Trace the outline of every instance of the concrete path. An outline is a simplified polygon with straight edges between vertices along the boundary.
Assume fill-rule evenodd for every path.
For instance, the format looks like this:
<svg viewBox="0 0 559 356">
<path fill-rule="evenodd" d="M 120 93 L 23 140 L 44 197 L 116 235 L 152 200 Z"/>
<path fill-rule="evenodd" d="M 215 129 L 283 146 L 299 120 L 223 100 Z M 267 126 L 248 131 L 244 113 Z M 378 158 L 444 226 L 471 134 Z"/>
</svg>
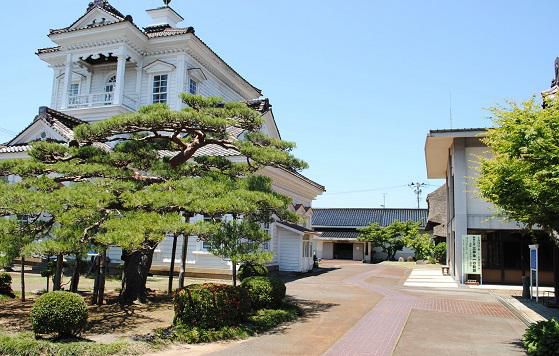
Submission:
<svg viewBox="0 0 559 356">
<path fill-rule="evenodd" d="M 406 287 L 433 288 L 458 288 L 457 282 L 450 276 L 443 276 L 440 268 L 414 268 L 408 278 L 403 285 Z"/>
<path fill-rule="evenodd" d="M 309 311 L 307 317 L 272 333 L 242 341 L 207 345 L 184 346 L 159 354 L 169 356 L 188 354 L 195 355 L 326 355 L 330 356 L 375 355 L 505 355 L 524 354 L 518 343 L 525 328 L 524 324 L 487 291 L 450 287 L 448 282 L 439 282 L 434 272 L 415 272 L 408 268 L 391 264 L 372 265 L 329 261 L 323 274 L 301 279 L 288 283 L 288 294 L 295 296 Z"/>
</svg>

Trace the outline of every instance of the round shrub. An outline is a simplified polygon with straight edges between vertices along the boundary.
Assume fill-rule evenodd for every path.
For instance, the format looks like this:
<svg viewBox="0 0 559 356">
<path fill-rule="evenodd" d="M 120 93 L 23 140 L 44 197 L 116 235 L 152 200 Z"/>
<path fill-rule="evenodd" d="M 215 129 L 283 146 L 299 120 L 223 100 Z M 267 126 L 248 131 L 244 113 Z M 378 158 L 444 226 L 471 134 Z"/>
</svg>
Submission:
<svg viewBox="0 0 559 356">
<path fill-rule="evenodd" d="M 229 326 L 237 325 L 246 320 L 247 317 L 251 310 L 250 299 L 245 288 L 209 283 L 200 285 L 190 285 L 178 291 L 175 296 L 174 303 L 175 312 L 174 325 L 181 325 L 197 327 L 207 329 L 214 329 Z"/>
<path fill-rule="evenodd" d="M 244 280 L 241 284 L 242 287 L 246 289 L 250 298 L 252 306 L 256 310 L 264 308 L 273 308 L 279 306 L 282 302 L 286 295 L 286 287 L 283 281 L 277 278 L 263 277 L 251 277 Z"/>
<path fill-rule="evenodd" d="M 261 276 L 263 277 L 268 276 L 269 271 L 265 265 L 251 262 L 244 262 L 240 267 L 238 273 L 239 279 L 242 281 L 248 278 L 256 276 Z"/>
<path fill-rule="evenodd" d="M 523 344 L 527 351 L 528 355 L 559 355 L 559 321 L 554 318 L 550 320 L 537 322 L 529 326 L 523 337 Z"/>
<path fill-rule="evenodd" d="M 82 297 L 73 293 L 61 291 L 57 291 L 44 294 L 38 298 L 34 304 L 30 314 L 33 330 L 35 334 L 45 334 L 56 333 L 61 337 L 71 337 L 78 336 L 85 327 L 88 319 L 88 308 Z"/>
<path fill-rule="evenodd" d="M 7 273 L 0 273 L 0 295 L 4 295 L 8 296 L 15 299 L 15 295 L 11 287 L 12 279 L 11 275 Z"/>
</svg>

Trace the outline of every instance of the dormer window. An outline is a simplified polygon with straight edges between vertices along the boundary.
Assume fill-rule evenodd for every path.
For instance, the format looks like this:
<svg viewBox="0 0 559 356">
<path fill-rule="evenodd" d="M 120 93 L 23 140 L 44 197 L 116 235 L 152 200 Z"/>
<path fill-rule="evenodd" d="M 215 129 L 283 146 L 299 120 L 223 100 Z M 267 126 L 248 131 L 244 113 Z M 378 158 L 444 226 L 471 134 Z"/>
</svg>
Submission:
<svg viewBox="0 0 559 356">
<path fill-rule="evenodd" d="M 155 103 L 167 103 L 168 91 L 168 74 L 162 75 L 156 75 L 153 77 L 153 81 L 152 102 Z"/>
<path fill-rule="evenodd" d="M 196 95 L 198 92 L 198 83 L 196 80 L 192 79 L 190 79 L 189 82 L 189 93 L 193 95 Z"/>
</svg>

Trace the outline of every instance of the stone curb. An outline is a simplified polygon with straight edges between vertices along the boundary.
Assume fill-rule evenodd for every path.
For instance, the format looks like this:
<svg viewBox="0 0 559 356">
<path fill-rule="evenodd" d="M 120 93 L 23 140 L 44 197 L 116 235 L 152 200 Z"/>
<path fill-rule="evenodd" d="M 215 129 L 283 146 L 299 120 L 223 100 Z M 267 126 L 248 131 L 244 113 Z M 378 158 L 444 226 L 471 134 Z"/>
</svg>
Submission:
<svg viewBox="0 0 559 356">
<path fill-rule="evenodd" d="M 491 293 L 498 301 L 512 313 L 527 326 L 529 326 L 535 322 L 526 315 L 526 314 L 519 310 L 507 300 L 501 296 Z"/>
</svg>

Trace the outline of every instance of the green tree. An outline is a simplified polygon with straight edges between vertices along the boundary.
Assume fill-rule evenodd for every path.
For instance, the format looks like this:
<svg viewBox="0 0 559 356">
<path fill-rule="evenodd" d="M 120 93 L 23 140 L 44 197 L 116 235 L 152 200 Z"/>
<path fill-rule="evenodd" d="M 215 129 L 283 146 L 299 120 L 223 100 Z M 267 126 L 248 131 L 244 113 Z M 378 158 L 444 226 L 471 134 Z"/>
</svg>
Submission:
<svg viewBox="0 0 559 356">
<path fill-rule="evenodd" d="M 559 164 L 559 103 L 555 100 L 547 102 L 543 108 L 532 99 L 521 104 L 511 103 L 509 107 L 496 107 L 491 110 L 494 118 L 494 128 L 488 130 L 483 140 L 493 153 L 491 157 L 480 157 L 480 175 L 476 181 L 481 197 L 495 205 L 503 216 L 521 223 L 529 230 L 537 226 L 543 229 L 554 243 L 555 296 L 559 296 L 559 255 L 557 246 L 559 233 Z"/>
<path fill-rule="evenodd" d="M 395 221 L 387 226 L 383 227 L 376 223 L 374 223 L 364 228 L 359 229 L 359 240 L 369 242 L 372 244 L 371 249 L 380 247 L 387 256 L 387 260 L 394 260 L 396 252 L 402 250 L 411 236 L 416 236 L 419 232 L 419 226 L 417 223 L 409 221 L 407 222 Z"/>
<path fill-rule="evenodd" d="M 271 253 L 262 250 L 262 244 L 270 240 L 270 236 L 263 230 L 259 221 L 254 221 L 244 218 L 241 220 L 234 220 L 217 223 L 216 231 L 208 235 L 205 240 L 208 243 L 210 252 L 215 255 L 231 261 L 232 267 L 232 277 L 233 285 L 237 286 L 237 266 L 241 263 L 248 261 L 252 261 L 269 262 L 272 257 Z"/>
<path fill-rule="evenodd" d="M 433 257 L 435 245 L 431 235 L 425 233 L 421 233 L 417 232 L 419 233 L 407 235 L 405 238 L 405 245 L 410 248 L 414 250 L 416 260 L 425 260 Z"/>
<path fill-rule="evenodd" d="M 260 114 L 243 103 L 223 103 L 221 99 L 187 95 L 182 95 L 187 107 L 177 112 L 162 104 L 147 106 L 134 113 L 126 114 L 93 124 L 78 126 L 75 130 L 75 140 L 68 145 L 49 142 L 33 143 L 30 160 L 9 160 L 0 162 L 0 175 L 15 174 L 27 180 L 39 177 L 55 188 L 50 194 L 52 220 L 58 222 L 61 230 L 54 231 L 54 238 L 71 245 L 75 242 L 95 247 L 102 255 L 108 246 L 116 245 L 124 247 L 123 286 L 120 297 L 121 302 L 129 303 L 137 299 L 144 300 L 146 296 L 145 282 L 157 244 L 168 234 L 201 235 L 205 233 L 203 224 L 190 224 L 183 219 L 199 214 L 214 217 L 230 214 L 251 217 L 251 221 L 266 220 L 273 215 L 292 221 L 293 217 L 287 210 L 290 200 L 263 188 L 271 186 L 269 179 L 256 176 L 259 170 L 267 165 L 295 172 L 306 167 L 306 163 L 297 159 L 291 154 L 294 144 L 266 136 L 260 132 L 264 121 Z M 220 149 L 245 159 L 235 160 L 208 155 L 206 148 Z"/>
</svg>

